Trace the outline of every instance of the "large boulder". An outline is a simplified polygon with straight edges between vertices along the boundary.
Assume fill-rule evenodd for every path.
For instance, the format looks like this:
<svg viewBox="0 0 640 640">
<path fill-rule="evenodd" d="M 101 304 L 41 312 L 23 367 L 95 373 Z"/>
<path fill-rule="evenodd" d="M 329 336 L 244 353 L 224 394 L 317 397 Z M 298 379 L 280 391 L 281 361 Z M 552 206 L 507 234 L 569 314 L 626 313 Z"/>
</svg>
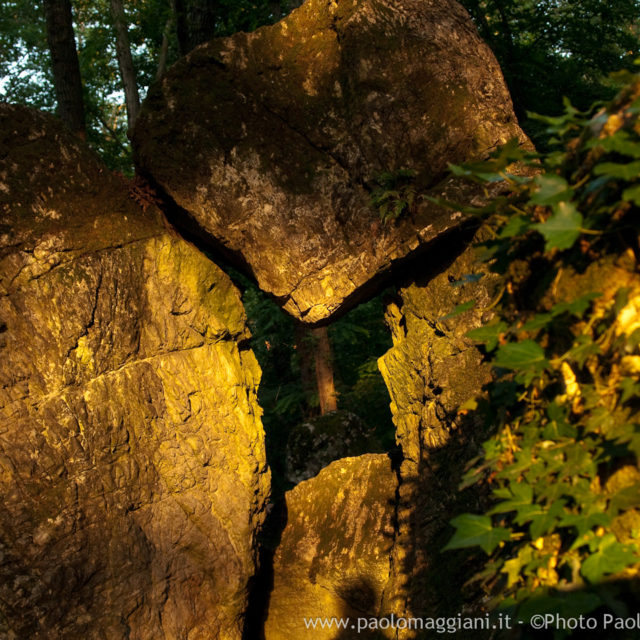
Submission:
<svg viewBox="0 0 640 640">
<path fill-rule="evenodd" d="M 390 554 L 393 545 L 397 480 L 388 456 L 380 453 L 337 460 L 324 469 L 314 478 L 302 482 L 286 494 L 286 526 L 274 558 L 273 581 L 265 630 L 265 640 L 360 638 L 372 637 L 355 628 L 323 627 L 319 620 L 350 617 L 355 626 L 357 617 L 376 618 L 383 615 L 382 604 L 391 573 Z"/>
<path fill-rule="evenodd" d="M 0 637 L 11 639 L 91 638 L 151 640 L 182 638 L 240 640 L 249 580 L 255 569 L 255 532 L 262 521 L 269 482 L 256 390 L 261 372 L 247 344 L 248 333 L 238 293 L 224 272 L 169 229 L 142 189 L 136 196 L 146 211 L 133 200 L 123 179 L 110 174 L 80 142 L 69 137 L 53 119 L 20 107 L 0 106 L 0 497 Z"/>
<path fill-rule="evenodd" d="M 137 123 L 133 139 L 138 167 L 178 206 L 172 206 L 173 220 L 246 267 L 255 277 L 260 287 L 273 295 L 290 314 L 309 324 L 322 322 L 367 294 L 392 263 L 419 249 L 462 220 L 462 214 L 437 207 L 419 195 L 445 195 L 453 201 L 468 201 L 475 192 L 472 186 L 445 177 L 449 161 L 455 163 L 482 156 L 513 137 L 527 143 L 516 122 L 507 90 L 495 58 L 479 37 L 466 11 L 454 0 L 309 0 L 279 24 L 204 44 L 173 66 L 161 82 L 151 88 Z M 393 206 L 408 198 L 410 190 L 418 194 L 414 211 L 385 226 L 371 200 L 376 187 L 386 192 Z"/>
</svg>

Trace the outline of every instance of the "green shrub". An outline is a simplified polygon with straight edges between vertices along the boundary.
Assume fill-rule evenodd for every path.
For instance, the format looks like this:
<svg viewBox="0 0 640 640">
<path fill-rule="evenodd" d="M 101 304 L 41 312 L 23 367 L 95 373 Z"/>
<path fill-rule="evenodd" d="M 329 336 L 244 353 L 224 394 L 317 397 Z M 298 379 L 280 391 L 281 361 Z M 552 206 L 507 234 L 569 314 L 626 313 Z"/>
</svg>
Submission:
<svg viewBox="0 0 640 640">
<path fill-rule="evenodd" d="M 628 86 L 615 101 L 590 116 L 575 110 L 567 102 L 564 117 L 540 118 L 553 136 L 554 151 L 542 155 L 521 151 L 514 140 L 486 162 L 454 167 L 454 172 L 484 184 L 505 180 L 509 191 L 476 212 L 493 237 L 479 247 L 484 260 L 502 279 L 502 293 L 492 321 L 467 335 L 479 343 L 494 367 L 495 377 L 474 410 L 482 414 L 489 434 L 481 455 L 466 474 L 464 484 L 484 483 L 491 492 L 491 506 L 484 514 L 463 514 L 451 520 L 456 530 L 445 549 L 480 547 L 488 555 L 484 571 L 476 577 L 493 597 L 492 604 L 514 607 L 522 621 L 534 613 L 552 611 L 571 617 L 605 606 L 623 615 L 640 568 L 640 419 L 640 277 L 638 273 L 640 205 L 640 76 L 627 75 Z M 519 175 L 510 172 L 519 165 Z"/>
</svg>

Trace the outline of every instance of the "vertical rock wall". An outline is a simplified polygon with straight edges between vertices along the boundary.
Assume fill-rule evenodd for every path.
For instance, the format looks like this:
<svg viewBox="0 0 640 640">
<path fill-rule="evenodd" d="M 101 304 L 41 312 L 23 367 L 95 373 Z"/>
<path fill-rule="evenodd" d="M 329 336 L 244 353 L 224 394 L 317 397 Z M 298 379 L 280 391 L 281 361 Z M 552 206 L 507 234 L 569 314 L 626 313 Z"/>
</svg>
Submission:
<svg viewBox="0 0 640 640">
<path fill-rule="evenodd" d="M 464 334 L 490 317 L 491 299 L 494 293 L 494 281 L 487 275 L 475 282 L 483 267 L 475 261 L 474 250 L 469 246 L 469 234 L 451 237 L 436 247 L 430 261 L 424 264 L 423 275 L 400 288 L 398 301 L 387 306 L 387 319 L 392 331 L 394 347 L 379 359 L 379 366 L 390 393 L 392 414 L 397 430 L 397 441 L 403 451 L 400 479 L 397 537 L 393 552 L 392 578 L 387 594 L 386 608 L 400 617 L 454 615 L 460 613 L 462 584 L 468 577 L 449 552 L 439 553 L 449 537 L 448 520 L 461 510 L 460 501 L 474 499 L 458 493 L 458 485 L 465 461 L 477 453 L 475 420 L 460 407 L 476 396 L 489 379 L 491 369 L 483 364 L 480 352 Z M 470 300 L 476 301 L 473 309 L 455 317 L 446 317 L 456 306 Z M 400 632 L 400 637 L 412 637 L 410 631 Z"/>
<path fill-rule="evenodd" d="M 248 333 L 238 293 L 224 273 L 189 244 L 167 229 L 153 206 L 143 212 L 129 196 L 125 185 L 49 118 L 22 108 L 0 107 L 0 501 L 0 637 L 11 639 L 94 638 L 240 640 L 249 577 L 255 572 L 255 530 L 261 523 L 269 482 L 256 390 L 261 371 L 247 346 Z"/>
</svg>

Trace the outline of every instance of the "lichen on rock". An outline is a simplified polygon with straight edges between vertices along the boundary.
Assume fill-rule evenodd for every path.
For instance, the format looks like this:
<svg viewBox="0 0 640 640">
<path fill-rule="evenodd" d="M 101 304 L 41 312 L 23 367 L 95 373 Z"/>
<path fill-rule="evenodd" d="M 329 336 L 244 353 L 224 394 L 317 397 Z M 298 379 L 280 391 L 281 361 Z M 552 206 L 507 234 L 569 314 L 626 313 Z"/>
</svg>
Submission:
<svg viewBox="0 0 640 640">
<path fill-rule="evenodd" d="M 0 635 L 7 638 L 70 639 L 89 637 L 145 639 L 178 638 L 240 640 L 249 579 L 255 571 L 256 531 L 262 522 L 269 481 L 256 391 L 261 371 L 246 344 L 249 336 L 239 295 L 227 276 L 201 253 L 169 229 L 157 208 L 143 210 L 130 198 L 125 180 L 110 173 L 79 141 L 67 135 L 52 117 L 4 104 L 0 108 L 0 328 L 0 550 Z"/>
<path fill-rule="evenodd" d="M 279 24 L 203 44 L 175 65 L 162 80 L 150 89 L 132 138 L 139 167 L 178 205 L 173 219 L 240 264 L 291 314 L 309 325 L 326 320 L 352 305 L 375 285 L 375 277 L 446 230 L 459 225 L 463 216 L 419 198 L 414 211 L 395 222 L 384 226 L 370 198 L 381 175 L 402 171 L 415 172 L 415 191 L 465 202 L 477 192 L 473 186 L 445 176 L 449 162 L 458 163 L 485 155 L 514 136 L 526 145 L 496 60 L 478 36 L 468 14 L 453 0 L 435 3 L 416 0 L 309 0 Z"/>
<path fill-rule="evenodd" d="M 388 456 L 383 454 L 369 454 L 334 461 L 314 478 L 302 482 L 286 494 L 287 523 L 275 556 L 273 587 L 270 596 L 268 617 L 265 627 L 265 640 L 360 638 L 353 629 L 314 628 L 304 621 L 319 618 L 376 617 L 385 615 L 382 606 L 390 575 L 390 554 L 394 538 L 395 499 L 397 480 Z"/>
</svg>

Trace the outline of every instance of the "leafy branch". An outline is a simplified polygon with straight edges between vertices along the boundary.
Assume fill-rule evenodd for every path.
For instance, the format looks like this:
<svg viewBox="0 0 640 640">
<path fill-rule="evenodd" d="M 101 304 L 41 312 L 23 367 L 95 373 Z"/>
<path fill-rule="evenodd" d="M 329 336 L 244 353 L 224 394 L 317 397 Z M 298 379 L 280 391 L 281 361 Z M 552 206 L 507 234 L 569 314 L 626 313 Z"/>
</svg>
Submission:
<svg viewBox="0 0 640 640">
<path fill-rule="evenodd" d="M 478 577 L 498 605 L 515 607 L 521 619 L 542 610 L 578 616 L 606 605 L 619 613 L 625 609 L 624 584 L 640 572 L 640 347 L 640 279 L 638 275 L 638 221 L 640 198 L 640 77 L 627 75 L 628 86 L 614 102 L 589 117 L 566 104 L 565 116 L 542 119 L 555 139 L 556 149 L 545 155 L 523 152 L 513 140 L 487 161 L 452 168 L 453 172 L 482 184 L 505 180 L 510 191 L 481 209 L 466 209 L 480 216 L 492 239 L 479 245 L 482 257 L 503 282 L 493 321 L 466 334 L 479 344 L 494 368 L 494 380 L 475 404 L 491 435 L 484 444 L 481 458 L 465 475 L 463 487 L 482 482 L 490 488 L 493 503 L 485 514 L 463 514 L 451 521 L 456 530 L 445 549 L 479 547 L 488 555 L 484 571 Z M 516 162 L 534 168 L 536 177 L 523 177 L 510 171 Z"/>
<path fill-rule="evenodd" d="M 371 193 L 371 205 L 376 208 L 382 221 L 386 224 L 399 218 L 403 215 L 413 212 L 416 200 L 416 171 L 408 169 L 402 169 L 392 172 L 384 172 L 378 175 L 375 179 L 376 186 Z"/>
</svg>

